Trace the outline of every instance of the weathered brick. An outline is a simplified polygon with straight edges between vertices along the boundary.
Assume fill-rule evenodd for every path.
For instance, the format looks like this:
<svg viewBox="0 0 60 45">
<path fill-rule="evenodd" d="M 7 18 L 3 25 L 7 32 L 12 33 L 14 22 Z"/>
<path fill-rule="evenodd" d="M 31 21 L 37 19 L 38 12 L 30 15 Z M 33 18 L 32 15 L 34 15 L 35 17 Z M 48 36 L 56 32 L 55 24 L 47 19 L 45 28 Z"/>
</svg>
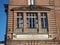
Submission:
<svg viewBox="0 0 60 45">
<path fill-rule="evenodd" d="M 10 38 L 11 39 L 11 41 L 6 39 L 6 45 L 60 45 L 60 41 L 51 41 L 57 39 L 57 40 L 60 40 L 60 0 L 35 0 L 34 4 L 35 3 L 35 6 L 37 5 L 37 6 L 40 6 L 40 7 L 50 8 L 51 10 L 48 11 L 43 11 L 43 10 L 42 11 L 40 10 L 40 11 L 38 11 L 37 10 L 35 11 L 33 10 L 33 11 L 29 9 L 28 11 L 25 11 L 25 10 L 20 10 L 20 7 L 23 7 L 23 9 L 27 8 L 25 6 L 28 6 L 28 0 L 9 0 L 9 4 L 8 4 L 8 15 L 7 16 L 8 16 L 8 20 L 7 21 L 9 22 L 7 24 L 8 27 L 7 27 L 8 32 L 7 32 L 7 38 Z M 25 41 L 25 40 L 19 40 L 19 41 L 18 40 L 13 40 L 13 35 L 11 33 L 13 33 L 14 31 L 16 31 L 16 19 L 17 17 L 16 17 L 17 16 L 17 12 L 23 12 L 23 14 L 24 16 L 23 16 L 24 18 L 23 19 L 25 20 L 23 21 L 24 22 L 23 30 L 24 30 L 24 33 L 23 34 L 25 34 L 25 33 L 28 34 L 26 29 L 27 29 L 27 18 L 26 18 L 26 12 L 37 12 L 38 13 L 38 26 L 37 27 L 39 32 L 38 32 L 40 34 L 42 33 L 43 34 L 44 33 L 44 34 L 47 34 L 47 33 L 44 33 L 44 31 L 43 32 L 41 27 L 41 16 L 40 16 L 40 12 L 47 12 L 48 15 L 47 16 L 48 18 L 47 18 L 48 19 L 48 34 L 51 34 L 51 37 L 48 38 L 54 38 L 53 39 L 49 41 L 49 40 L 45 40 L 44 42 L 43 40 L 36 40 L 34 41 L 34 40 L 29 40 L 28 41 L 27 40 Z M 16 10 L 15 8 L 17 8 L 18 6 L 19 10 Z M 15 9 L 13 12 L 11 9 Z M 29 7 L 34 9 L 34 7 Z M 37 7 L 38 9 L 39 7 Z M 31 33 L 28 33 L 31 34 Z M 35 33 L 32 33 L 35 34 Z M 15 16 L 13 17 L 13 16 Z M 25 7 L 25 8 L 24 7 Z M 35 7 L 36 8 L 36 7 Z M 22 9 L 22 8 L 21 8 Z M 41 8 L 42 9 L 42 8 Z M 31 30 L 32 31 L 32 30 Z M 47 31 L 46 31 L 47 32 Z M 37 33 L 36 33 L 37 34 Z M 54 34 L 54 35 L 53 35 Z"/>
</svg>

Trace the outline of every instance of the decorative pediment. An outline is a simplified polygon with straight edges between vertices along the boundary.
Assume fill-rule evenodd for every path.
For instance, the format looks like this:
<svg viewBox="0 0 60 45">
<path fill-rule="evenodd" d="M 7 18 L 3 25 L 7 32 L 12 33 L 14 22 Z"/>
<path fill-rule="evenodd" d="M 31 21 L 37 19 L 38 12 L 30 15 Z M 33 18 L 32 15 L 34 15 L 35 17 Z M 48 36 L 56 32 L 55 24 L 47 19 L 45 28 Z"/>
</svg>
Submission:
<svg viewBox="0 0 60 45">
<path fill-rule="evenodd" d="M 17 10 L 28 11 L 50 11 L 52 9 L 45 7 L 33 5 L 29 5 L 31 6 L 25 6 L 12 8 L 11 10 L 14 11 L 12 10 Z"/>
</svg>

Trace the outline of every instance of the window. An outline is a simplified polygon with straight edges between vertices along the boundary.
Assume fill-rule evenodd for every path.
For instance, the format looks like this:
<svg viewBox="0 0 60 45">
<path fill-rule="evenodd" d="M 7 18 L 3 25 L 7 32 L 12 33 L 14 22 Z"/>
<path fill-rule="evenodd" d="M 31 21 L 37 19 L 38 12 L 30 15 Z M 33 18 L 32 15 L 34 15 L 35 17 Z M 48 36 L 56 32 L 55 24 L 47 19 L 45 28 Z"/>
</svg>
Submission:
<svg viewBox="0 0 60 45">
<path fill-rule="evenodd" d="M 28 22 L 27 23 L 29 28 L 36 28 L 37 20 L 37 13 L 33 12 L 29 12 L 31 13 L 27 13 L 27 20 Z"/>
<path fill-rule="evenodd" d="M 41 15 L 41 27 L 43 28 L 47 28 L 48 26 L 47 14 L 46 12 L 42 12 Z"/>
<path fill-rule="evenodd" d="M 28 5 L 34 5 L 34 0 L 28 0 Z"/>
<path fill-rule="evenodd" d="M 22 28 L 23 26 L 23 13 L 22 12 L 18 12 L 17 15 L 17 28 Z"/>
</svg>

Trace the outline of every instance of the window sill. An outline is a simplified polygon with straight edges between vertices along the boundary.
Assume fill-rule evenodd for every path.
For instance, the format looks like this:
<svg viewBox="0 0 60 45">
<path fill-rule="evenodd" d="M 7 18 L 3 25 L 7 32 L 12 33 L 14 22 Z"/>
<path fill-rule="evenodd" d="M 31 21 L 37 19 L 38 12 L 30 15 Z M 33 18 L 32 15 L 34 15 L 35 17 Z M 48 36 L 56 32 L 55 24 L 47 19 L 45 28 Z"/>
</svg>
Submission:
<svg viewBox="0 0 60 45">
<path fill-rule="evenodd" d="M 53 34 L 50 34 L 51 37 L 50 38 L 48 34 L 13 34 L 13 40 L 52 40 L 56 37 L 53 37 Z"/>
</svg>

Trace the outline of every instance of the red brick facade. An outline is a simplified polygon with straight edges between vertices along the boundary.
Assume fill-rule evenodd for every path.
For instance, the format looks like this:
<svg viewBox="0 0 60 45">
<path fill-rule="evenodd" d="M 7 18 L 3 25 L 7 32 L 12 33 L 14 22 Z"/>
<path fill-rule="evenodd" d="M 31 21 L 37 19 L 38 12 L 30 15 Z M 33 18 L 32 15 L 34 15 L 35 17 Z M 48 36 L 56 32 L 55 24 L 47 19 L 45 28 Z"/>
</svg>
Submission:
<svg viewBox="0 0 60 45">
<path fill-rule="evenodd" d="M 60 45 L 60 0 L 34 0 L 34 2 L 35 4 L 34 4 L 35 6 L 40 6 L 39 9 L 34 9 L 34 6 L 32 10 L 30 10 L 30 7 L 29 10 L 26 8 L 25 7 L 29 7 L 29 5 L 28 5 L 28 0 L 9 0 L 9 4 L 8 4 L 8 14 L 7 17 L 8 17 L 8 20 L 7 20 L 7 34 L 6 34 L 6 45 Z M 46 32 L 45 31 L 41 31 L 41 22 L 39 21 L 39 19 L 42 18 L 39 16 L 40 15 L 40 12 L 47 12 L 48 15 L 48 31 L 49 31 L 48 34 L 50 36 L 50 33 L 53 39 L 52 40 L 49 40 L 49 39 L 48 40 L 13 40 L 13 34 L 17 34 L 17 32 L 16 32 L 16 18 L 18 17 L 16 16 L 17 15 L 17 12 L 23 12 L 23 16 L 24 17 L 23 20 L 24 20 L 24 27 L 23 27 L 24 29 L 23 29 L 23 33 L 18 33 L 18 34 L 31 34 L 27 32 L 27 25 L 26 22 L 28 21 L 26 19 L 27 16 L 26 16 L 26 12 L 37 12 L 38 13 L 38 28 L 39 29 L 37 34 L 41 34 L 44 33 L 45 34 Z M 42 7 L 42 9 L 40 9 L 40 7 Z M 33 33 L 33 34 L 36 34 L 36 33 Z M 21 7 L 23 7 L 21 8 Z M 5 6 L 6 7 L 6 6 Z M 23 8 L 23 9 L 22 8 Z M 25 8 L 25 9 L 24 8 Z"/>
</svg>

